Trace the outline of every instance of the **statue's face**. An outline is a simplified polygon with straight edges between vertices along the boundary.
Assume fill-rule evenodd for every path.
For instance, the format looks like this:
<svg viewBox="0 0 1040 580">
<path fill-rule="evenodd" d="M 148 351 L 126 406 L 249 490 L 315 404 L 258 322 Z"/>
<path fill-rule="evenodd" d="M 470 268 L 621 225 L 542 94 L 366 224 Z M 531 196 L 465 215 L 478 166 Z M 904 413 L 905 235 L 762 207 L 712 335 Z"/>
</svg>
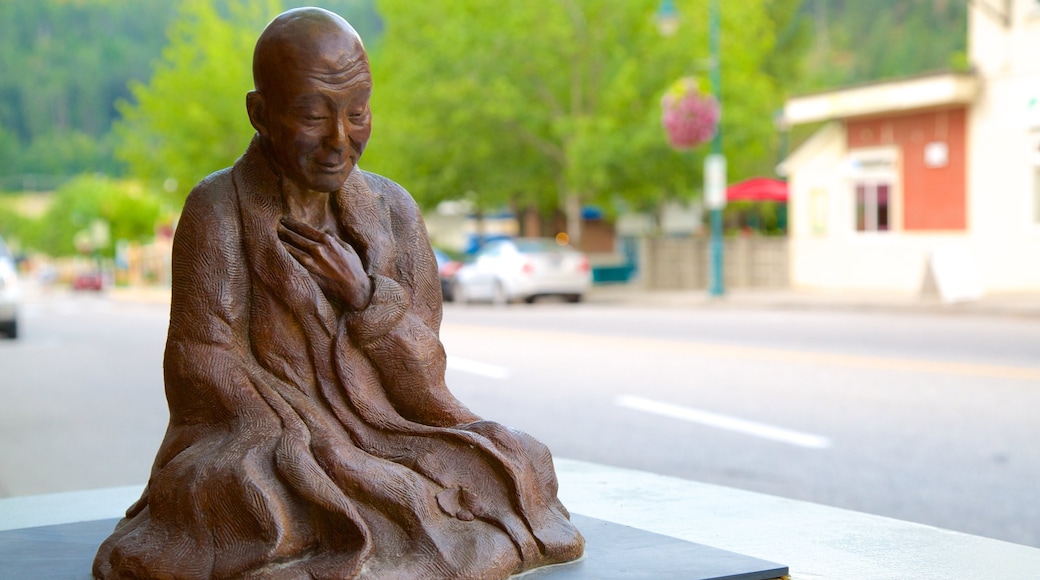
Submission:
<svg viewBox="0 0 1040 580">
<path fill-rule="evenodd" d="M 280 71 L 280 82 L 265 94 L 267 136 L 277 162 L 286 176 L 302 187 L 315 191 L 331 192 L 339 190 L 357 163 L 371 134 L 371 114 L 369 108 L 371 89 L 371 75 L 361 47 L 348 45 L 307 59 L 298 59 Z"/>
</svg>

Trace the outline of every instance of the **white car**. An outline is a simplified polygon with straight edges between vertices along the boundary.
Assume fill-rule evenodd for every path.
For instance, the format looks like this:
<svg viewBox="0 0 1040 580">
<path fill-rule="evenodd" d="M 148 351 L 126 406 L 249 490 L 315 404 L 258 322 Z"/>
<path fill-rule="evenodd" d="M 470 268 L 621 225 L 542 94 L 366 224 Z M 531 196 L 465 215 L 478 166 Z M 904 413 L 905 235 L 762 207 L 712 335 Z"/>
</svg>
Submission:
<svg viewBox="0 0 1040 580">
<path fill-rule="evenodd" d="M 18 308 L 21 296 L 18 277 L 14 260 L 2 238 L 0 238 L 0 334 L 5 335 L 11 338 L 16 338 L 18 333 Z"/>
<path fill-rule="evenodd" d="M 498 305 L 521 299 L 530 302 L 542 296 L 560 296 L 570 302 L 580 302 L 592 284 L 592 274 L 589 260 L 584 254 L 566 245 L 561 245 L 552 239 L 536 238 L 499 239 L 489 242 L 475 254 L 472 261 L 464 265 L 456 272 L 452 287 L 455 302 L 489 301 Z"/>
</svg>

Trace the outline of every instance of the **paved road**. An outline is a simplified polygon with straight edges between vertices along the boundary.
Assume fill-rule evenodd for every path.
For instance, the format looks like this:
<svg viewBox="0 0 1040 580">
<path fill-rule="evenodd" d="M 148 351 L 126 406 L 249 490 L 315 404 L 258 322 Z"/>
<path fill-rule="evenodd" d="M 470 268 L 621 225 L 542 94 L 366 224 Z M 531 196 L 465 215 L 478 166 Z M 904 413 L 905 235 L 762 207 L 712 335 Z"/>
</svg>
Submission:
<svg viewBox="0 0 1040 580">
<path fill-rule="evenodd" d="M 1024 320 L 976 317 L 863 314 L 837 312 L 575 308 L 549 304 L 505 309 L 448 307 L 443 337 L 449 355 L 497 365 L 506 379 L 480 378 L 473 372 L 453 371 L 449 378 L 457 393 L 480 412 L 539 434 L 557 454 L 855 509 L 1040 546 L 1040 502 L 1034 501 L 1040 480 L 1040 350 L 1040 325 Z"/>
<path fill-rule="evenodd" d="M 34 300 L 23 306 L 19 340 L 0 340 L 0 459 L 0 496 L 26 495 L 144 483 L 168 419 L 164 397 L 161 364 L 168 318 L 168 305 L 116 303 L 94 295 L 59 294 Z"/>
<path fill-rule="evenodd" d="M 672 309 L 542 303 L 501 308 L 447 305 L 442 337 L 449 355 L 448 385 L 478 413 L 531 432 L 550 445 L 556 455 L 639 469 L 875 513 L 1040 546 L 1040 447 L 1040 326 L 1030 319 L 901 314 L 694 308 Z M 58 296 L 29 305 L 21 342 L 0 342 L 0 417 L 0 495 L 14 495 L 142 483 L 165 425 L 160 363 L 165 327 L 165 306 L 115 303 L 99 297 Z"/>
</svg>

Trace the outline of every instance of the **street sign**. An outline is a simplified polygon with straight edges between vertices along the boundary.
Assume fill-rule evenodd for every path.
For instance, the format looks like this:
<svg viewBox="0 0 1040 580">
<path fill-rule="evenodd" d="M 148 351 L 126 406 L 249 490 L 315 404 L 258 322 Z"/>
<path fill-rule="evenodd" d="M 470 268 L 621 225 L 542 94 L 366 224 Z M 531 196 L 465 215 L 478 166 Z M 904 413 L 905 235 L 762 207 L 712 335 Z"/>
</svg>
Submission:
<svg viewBox="0 0 1040 580">
<path fill-rule="evenodd" d="M 723 154 L 710 154 L 705 158 L 704 167 L 704 181 L 705 203 L 706 207 L 711 210 L 724 208 L 726 204 L 726 160 Z"/>
</svg>

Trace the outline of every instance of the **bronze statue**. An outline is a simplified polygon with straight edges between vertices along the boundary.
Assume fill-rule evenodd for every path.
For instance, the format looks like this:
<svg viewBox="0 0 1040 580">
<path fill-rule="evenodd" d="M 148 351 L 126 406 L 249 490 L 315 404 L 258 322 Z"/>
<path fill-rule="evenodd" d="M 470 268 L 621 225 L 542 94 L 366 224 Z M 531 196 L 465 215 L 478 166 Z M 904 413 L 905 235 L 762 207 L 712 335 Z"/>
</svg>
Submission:
<svg viewBox="0 0 1040 580">
<path fill-rule="evenodd" d="M 144 492 L 97 552 L 93 572 L 96 578 L 501 578 L 535 567 L 579 558 L 585 542 L 556 496 L 557 483 L 549 449 L 528 435 L 479 418 L 453 397 L 444 383 L 446 356 L 438 337 L 442 311 L 436 266 L 420 213 L 412 197 L 394 182 L 356 167 L 371 131 L 371 76 L 361 39 L 345 20 L 322 9 L 306 8 L 282 13 L 265 28 L 256 45 L 253 66 L 255 87 L 245 103 L 257 136 L 234 166 L 205 178 L 188 197 L 174 242 L 171 320 L 163 367 L 171 420 Z"/>
</svg>

